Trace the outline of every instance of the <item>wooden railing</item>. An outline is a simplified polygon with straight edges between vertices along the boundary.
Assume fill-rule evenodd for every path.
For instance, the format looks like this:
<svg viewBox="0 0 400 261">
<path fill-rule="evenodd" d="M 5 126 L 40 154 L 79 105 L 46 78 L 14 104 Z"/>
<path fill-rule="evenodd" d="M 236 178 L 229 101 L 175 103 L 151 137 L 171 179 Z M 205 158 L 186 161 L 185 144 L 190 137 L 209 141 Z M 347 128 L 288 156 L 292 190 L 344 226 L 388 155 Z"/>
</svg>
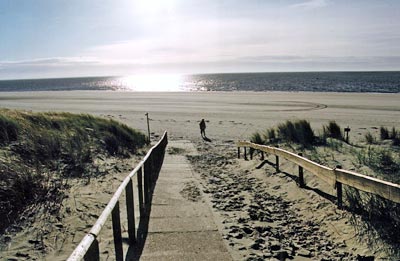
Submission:
<svg viewBox="0 0 400 261">
<path fill-rule="evenodd" d="M 132 178 L 136 175 L 137 179 L 137 189 L 140 219 L 149 214 L 149 209 L 151 202 L 152 192 L 163 162 L 166 147 L 168 143 L 167 132 L 165 132 L 162 138 L 148 152 L 144 158 L 128 176 L 123 181 L 116 191 L 111 199 L 94 225 L 75 249 L 68 259 L 68 261 L 83 260 L 100 260 L 98 237 L 101 231 L 110 215 L 112 216 L 112 223 L 115 254 L 115 260 L 123 260 L 124 258 L 122 245 L 121 224 L 119 205 L 119 201 L 122 194 L 125 190 L 129 242 L 132 246 L 136 241 L 137 229 L 135 225 L 134 198 Z"/>
<path fill-rule="evenodd" d="M 279 156 L 294 163 L 299 166 L 299 183 L 300 187 L 305 186 L 303 175 L 303 168 L 335 187 L 337 191 L 337 202 L 339 207 L 342 207 L 342 184 L 367 192 L 377 195 L 397 203 L 400 203 L 400 185 L 378 179 L 354 172 L 342 169 L 337 167 L 333 169 L 319 164 L 303 157 L 294 153 L 275 147 L 260 145 L 244 141 L 237 142 L 238 152 L 238 156 L 240 159 L 240 148 L 244 147 L 244 158 L 247 159 L 247 152 L 246 148 L 262 152 L 262 158 L 265 152 L 276 156 L 276 162 L 275 166 L 277 171 L 279 171 Z M 253 153 L 250 153 L 251 158 Z"/>
</svg>

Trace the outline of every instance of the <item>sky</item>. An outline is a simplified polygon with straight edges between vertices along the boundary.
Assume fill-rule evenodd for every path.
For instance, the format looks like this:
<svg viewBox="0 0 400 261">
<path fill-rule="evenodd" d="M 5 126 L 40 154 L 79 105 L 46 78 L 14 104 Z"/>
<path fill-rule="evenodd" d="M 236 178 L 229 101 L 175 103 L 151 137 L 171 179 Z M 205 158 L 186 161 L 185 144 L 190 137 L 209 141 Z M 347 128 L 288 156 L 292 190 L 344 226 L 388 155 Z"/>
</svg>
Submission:
<svg viewBox="0 0 400 261">
<path fill-rule="evenodd" d="M 308 71 L 349 71 L 400 70 L 400 0 L 231 0 L 4 0 L 0 0 L 0 79 L 42 78 L 149 74 L 182 74 L 205 73 L 243 72 Z"/>
</svg>

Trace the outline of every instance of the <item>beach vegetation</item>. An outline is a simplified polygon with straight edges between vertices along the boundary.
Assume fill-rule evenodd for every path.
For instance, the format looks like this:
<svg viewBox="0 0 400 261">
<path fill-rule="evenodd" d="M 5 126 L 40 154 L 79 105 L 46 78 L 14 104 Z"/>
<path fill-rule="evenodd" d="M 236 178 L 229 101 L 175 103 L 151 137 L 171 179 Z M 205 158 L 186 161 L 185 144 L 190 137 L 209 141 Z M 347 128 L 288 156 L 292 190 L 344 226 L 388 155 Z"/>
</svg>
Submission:
<svg viewBox="0 0 400 261">
<path fill-rule="evenodd" d="M 275 142 L 277 139 L 276 131 L 275 128 L 270 128 L 266 130 L 263 136 L 264 136 L 265 140 L 269 141 L 271 143 Z"/>
<path fill-rule="evenodd" d="M 392 145 L 395 146 L 400 146 L 400 135 L 396 136 L 392 141 Z"/>
<path fill-rule="evenodd" d="M 345 195 L 347 207 L 351 211 L 352 215 L 351 221 L 360 234 L 364 234 L 372 238 L 377 238 L 377 235 L 389 244 L 394 255 L 399 255 L 400 239 L 400 235 L 397 228 L 400 228 L 400 204 L 388 200 L 376 195 L 360 191 L 354 188 L 346 187 L 345 190 Z"/>
<path fill-rule="evenodd" d="M 298 143 L 306 147 L 310 146 L 314 143 L 315 139 L 315 135 L 313 130 L 309 122 L 305 120 L 298 120 L 293 122 L 288 120 L 284 123 L 278 125 L 277 130 L 278 128 L 278 137 L 283 140 L 289 142 Z"/>
<path fill-rule="evenodd" d="M 390 135 L 389 137 L 389 130 L 386 128 L 382 126 L 380 128 L 380 136 L 381 140 L 384 140 L 389 139 Z"/>
<path fill-rule="evenodd" d="M 400 161 L 391 150 L 387 149 L 378 148 L 370 146 L 368 148 L 359 150 L 354 150 L 353 153 L 356 156 L 359 166 L 367 166 L 373 170 L 377 174 L 384 177 L 385 179 L 396 183 L 400 183 Z"/>
<path fill-rule="evenodd" d="M 390 133 L 390 137 L 389 138 L 393 140 L 394 139 L 398 137 L 398 133 L 395 127 L 392 127 L 392 129 Z"/>
<path fill-rule="evenodd" d="M 323 135 L 324 137 L 328 137 L 336 139 L 343 140 L 343 134 L 341 128 L 336 122 L 337 121 L 329 121 L 328 125 L 323 126 Z"/>
<path fill-rule="evenodd" d="M 0 231 L 4 230 L 8 225 L 12 223 L 25 208 L 31 204 L 57 200 L 61 198 L 69 178 L 82 178 L 87 179 L 92 176 L 101 174 L 95 159 L 111 157 L 124 158 L 134 154 L 147 143 L 145 135 L 117 121 L 96 117 L 86 114 L 56 113 L 51 112 L 43 113 L 37 113 L 7 110 L 0 110 L 0 151 L 4 156 L 0 158 L 0 219 L 4 221 L 0 226 Z"/>
<path fill-rule="evenodd" d="M 343 147 L 343 141 L 331 138 L 327 138 L 326 137 L 324 145 L 325 144 L 332 149 L 336 151 L 338 151 L 340 152 Z M 321 141 L 323 138 L 320 137 Z M 322 137 L 324 137 L 323 135 Z"/>
<path fill-rule="evenodd" d="M 259 132 L 256 132 L 252 134 L 250 138 L 250 141 L 253 143 L 262 145 L 265 144 L 265 141 L 262 136 Z"/>
<path fill-rule="evenodd" d="M 289 121 L 289 120 L 284 123 L 278 125 L 276 129 L 272 127 L 268 129 L 263 133 L 257 132 L 253 133 L 250 137 L 250 141 L 257 144 L 266 144 L 273 143 L 277 141 L 284 141 L 290 143 L 297 143 L 305 147 L 312 146 L 316 139 L 313 129 L 311 127 L 309 122 L 305 120 Z"/>
<path fill-rule="evenodd" d="M 392 251 L 397 252 L 396 255 L 400 255 L 399 249 L 400 243 L 400 235 L 392 229 L 400 227 L 400 204 L 391 201 L 370 193 L 360 191 L 354 188 L 345 186 L 345 195 L 347 208 L 352 214 L 352 220 L 353 224 L 360 234 L 373 238 L 380 238 L 384 240 L 393 248 Z M 361 173 L 365 171 L 367 166 L 371 171 L 368 171 L 370 175 L 396 184 L 400 184 L 400 160 L 397 154 L 393 152 L 393 149 L 374 145 L 371 145 L 366 148 L 360 147 L 353 147 L 348 153 L 355 156 L 358 162 L 355 167 L 362 169 Z"/>
<path fill-rule="evenodd" d="M 389 139 L 392 140 L 392 145 L 395 146 L 400 146 L 400 135 L 398 131 L 397 131 L 395 127 L 392 127 L 392 129 L 390 132 L 388 128 L 381 126 L 380 129 L 380 136 L 381 140 L 385 140 Z"/>
<path fill-rule="evenodd" d="M 356 169 L 360 169 L 359 173 L 368 173 L 368 175 L 384 180 L 398 184 L 400 183 L 400 159 L 396 149 L 386 143 L 378 144 L 376 138 L 371 132 L 367 132 L 364 136 L 367 145 L 348 144 L 344 142 L 340 126 L 335 121 L 330 121 L 328 125 L 323 126 L 323 133 L 319 136 L 314 136 L 314 132 L 311 128 L 308 122 L 304 121 L 287 121 L 271 129 L 276 130 L 278 142 L 289 142 L 284 145 L 286 149 L 295 153 L 300 149 L 306 157 L 313 161 L 323 165 L 332 167 L 344 164 L 350 159 Z M 380 238 L 386 241 L 394 250 L 399 249 L 400 243 L 400 236 L 394 228 L 400 227 L 400 204 L 395 203 L 378 196 L 369 193 L 363 192 L 351 187 L 344 186 L 345 192 L 344 202 L 346 207 L 352 214 L 352 220 L 355 227 L 359 232 L 374 233 L 372 238 Z M 399 135 L 395 129 L 388 130 L 387 128 L 381 127 L 380 134 L 381 139 L 392 139 L 394 135 L 393 132 L 398 139 Z M 262 143 L 269 143 L 269 128 L 262 137 L 263 139 Z M 302 147 L 294 146 L 290 143 L 296 143 L 302 145 Z M 251 140 L 256 140 L 254 134 Z M 306 146 L 303 144 L 309 144 L 313 146 Z M 394 145 L 396 139 L 392 140 Z"/>
<path fill-rule="evenodd" d="M 376 141 L 374 136 L 369 132 L 365 133 L 364 137 L 367 144 L 374 144 Z"/>
<path fill-rule="evenodd" d="M 7 144 L 11 142 L 16 140 L 20 131 L 20 127 L 17 121 L 7 115 L 0 114 L 0 144 Z"/>
</svg>

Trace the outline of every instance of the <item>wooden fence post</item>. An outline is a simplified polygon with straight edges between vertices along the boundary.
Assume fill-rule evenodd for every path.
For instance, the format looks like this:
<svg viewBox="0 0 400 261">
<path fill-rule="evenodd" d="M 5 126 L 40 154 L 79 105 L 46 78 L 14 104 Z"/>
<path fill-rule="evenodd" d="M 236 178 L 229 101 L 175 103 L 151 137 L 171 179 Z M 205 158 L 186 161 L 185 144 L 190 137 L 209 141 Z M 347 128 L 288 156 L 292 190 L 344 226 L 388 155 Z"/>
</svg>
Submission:
<svg viewBox="0 0 400 261">
<path fill-rule="evenodd" d="M 277 156 L 275 156 L 276 160 L 276 167 L 275 165 L 276 169 L 276 172 L 279 172 L 280 171 L 279 166 L 279 157 Z"/>
<path fill-rule="evenodd" d="M 144 192 L 144 203 L 146 211 L 146 213 L 150 203 L 150 191 L 151 183 L 150 179 L 151 171 L 151 167 L 150 162 L 148 157 L 144 164 L 144 171 L 143 176 L 144 174 L 143 180 L 144 178 L 144 184 L 143 188 Z"/>
<path fill-rule="evenodd" d="M 261 151 L 261 160 L 264 161 L 265 160 L 264 151 Z"/>
<path fill-rule="evenodd" d="M 248 160 L 247 155 L 247 150 L 245 146 L 244 149 L 244 159 L 247 160 Z"/>
<path fill-rule="evenodd" d="M 250 160 L 253 160 L 253 156 L 254 150 L 253 148 L 249 148 Z"/>
<path fill-rule="evenodd" d="M 342 197 L 342 183 L 336 181 L 335 186 L 336 186 L 337 194 L 337 205 L 339 209 L 342 209 L 343 204 Z M 336 166 L 337 169 L 340 169 L 343 168 L 339 165 Z"/>
<path fill-rule="evenodd" d="M 126 187 L 125 196 L 126 194 L 126 205 L 127 211 L 128 229 L 129 241 L 132 246 L 134 244 L 136 240 L 136 235 L 135 237 L 136 231 L 135 224 L 134 205 L 134 198 L 133 193 L 132 180 L 130 180 Z"/>
<path fill-rule="evenodd" d="M 84 256 L 84 260 L 87 261 L 98 261 L 100 260 L 99 255 L 99 245 L 97 239 L 94 239 L 94 240 Z"/>
<path fill-rule="evenodd" d="M 120 217 L 119 202 L 118 200 L 112 212 L 112 223 L 113 231 L 114 243 L 116 259 L 118 261 L 123 261 L 123 252 L 122 239 L 121 230 Z"/>
<path fill-rule="evenodd" d="M 137 181 L 138 193 L 139 209 L 140 217 L 143 217 L 144 213 L 144 209 L 143 194 L 143 180 L 142 175 L 143 171 L 143 167 L 142 167 L 138 170 L 137 175 Z"/>
<path fill-rule="evenodd" d="M 303 166 L 302 168 L 299 164 L 298 168 L 299 178 L 299 187 L 304 188 L 305 186 L 304 177 L 303 170 Z M 298 153 L 299 156 L 303 156 L 303 154 L 302 153 Z"/>
<path fill-rule="evenodd" d="M 154 155 L 156 152 L 157 151 L 153 150 L 149 157 L 150 163 L 150 175 L 149 179 L 150 181 L 149 191 L 149 196 L 150 202 L 152 199 L 152 194 L 151 192 L 153 191 L 155 183 L 156 169 L 154 165 Z"/>
<path fill-rule="evenodd" d="M 238 154 L 238 159 L 240 159 L 240 147 L 238 145 L 238 151 L 237 154 L 238 152 L 237 156 Z"/>
</svg>

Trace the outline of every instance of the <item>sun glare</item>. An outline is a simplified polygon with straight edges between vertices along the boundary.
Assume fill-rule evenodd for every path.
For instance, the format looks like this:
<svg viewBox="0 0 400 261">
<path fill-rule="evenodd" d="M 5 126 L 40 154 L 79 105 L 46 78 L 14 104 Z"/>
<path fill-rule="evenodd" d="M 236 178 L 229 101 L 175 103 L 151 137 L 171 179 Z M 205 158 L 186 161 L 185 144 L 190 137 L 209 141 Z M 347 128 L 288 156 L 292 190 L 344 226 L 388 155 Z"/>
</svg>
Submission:
<svg viewBox="0 0 400 261">
<path fill-rule="evenodd" d="M 182 75 L 134 75 L 123 77 L 119 79 L 121 86 L 124 90 L 138 91 L 147 92 L 175 92 L 184 91 L 182 84 Z"/>
<path fill-rule="evenodd" d="M 162 13 L 168 12 L 174 9 L 176 5 L 176 0 L 165 0 L 161 1 L 157 0 L 138 0 L 134 2 L 135 8 L 138 8 L 142 13 L 150 16 L 159 15 Z"/>
</svg>

